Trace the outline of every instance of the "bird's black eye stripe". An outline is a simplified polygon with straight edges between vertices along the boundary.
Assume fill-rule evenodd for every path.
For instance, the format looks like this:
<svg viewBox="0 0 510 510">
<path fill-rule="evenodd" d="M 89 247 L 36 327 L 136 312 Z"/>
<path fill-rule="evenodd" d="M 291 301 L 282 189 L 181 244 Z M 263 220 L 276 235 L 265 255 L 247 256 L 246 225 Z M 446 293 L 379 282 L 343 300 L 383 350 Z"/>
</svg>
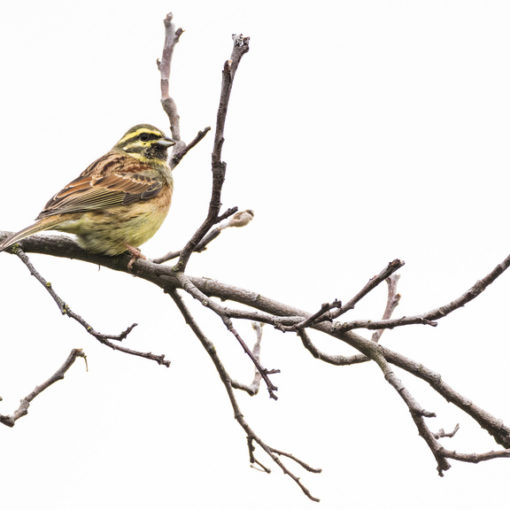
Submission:
<svg viewBox="0 0 510 510">
<path fill-rule="evenodd" d="M 140 140 L 145 142 L 151 140 L 155 140 L 161 138 L 160 136 L 154 133 L 148 133 L 144 132 L 139 135 Z"/>
</svg>

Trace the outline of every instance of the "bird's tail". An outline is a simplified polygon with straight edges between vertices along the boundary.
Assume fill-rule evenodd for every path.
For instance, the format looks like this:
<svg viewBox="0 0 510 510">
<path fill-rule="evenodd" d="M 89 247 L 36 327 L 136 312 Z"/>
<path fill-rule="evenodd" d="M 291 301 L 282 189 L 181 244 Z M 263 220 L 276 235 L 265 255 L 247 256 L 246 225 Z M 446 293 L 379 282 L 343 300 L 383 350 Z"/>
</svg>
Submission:
<svg viewBox="0 0 510 510">
<path fill-rule="evenodd" d="M 62 221 L 61 220 L 49 217 L 48 218 L 44 218 L 29 226 L 16 233 L 14 233 L 7 237 L 0 245 L 0 252 L 8 248 L 17 242 L 31 235 L 44 230 L 50 229 Z"/>
</svg>

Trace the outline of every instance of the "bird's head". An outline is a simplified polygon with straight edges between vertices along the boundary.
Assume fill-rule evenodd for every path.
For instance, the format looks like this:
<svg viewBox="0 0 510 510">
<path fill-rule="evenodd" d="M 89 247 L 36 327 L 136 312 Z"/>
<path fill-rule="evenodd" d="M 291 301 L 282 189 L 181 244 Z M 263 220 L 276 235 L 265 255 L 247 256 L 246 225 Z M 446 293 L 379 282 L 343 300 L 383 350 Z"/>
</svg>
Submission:
<svg viewBox="0 0 510 510">
<path fill-rule="evenodd" d="M 127 131 L 117 143 L 114 148 L 122 151 L 142 161 L 149 162 L 162 162 L 166 164 L 167 158 L 167 151 L 169 147 L 174 145 L 175 141 L 169 138 L 159 129 L 149 124 L 138 124 Z"/>
</svg>

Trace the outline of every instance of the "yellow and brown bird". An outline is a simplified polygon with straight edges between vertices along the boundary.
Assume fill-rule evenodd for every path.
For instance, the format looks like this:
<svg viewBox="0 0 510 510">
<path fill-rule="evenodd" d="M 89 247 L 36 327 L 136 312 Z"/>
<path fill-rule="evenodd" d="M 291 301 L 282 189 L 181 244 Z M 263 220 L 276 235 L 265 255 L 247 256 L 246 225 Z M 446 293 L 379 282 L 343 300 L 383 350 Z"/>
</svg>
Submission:
<svg viewBox="0 0 510 510">
<path fill-rule="evenodd" d="M 76 234 L 80 245 L 90 252 L 114 256 L 129 250 L 135 258 L 142 256 L 137 247 L 152 237 L 161 225 L 169 210 L 173 187 L 171 171 L 167 161 L 167 149 L 176 143 L 153 125 L 139 124 L 128 130 L 111 150 L 93 163 L 79 176 L 48 201 L 34 224 L 8 237 L 0 246 L 0 251 L 33 234 L 45 230 L 57 230 Z"/>
</svg>

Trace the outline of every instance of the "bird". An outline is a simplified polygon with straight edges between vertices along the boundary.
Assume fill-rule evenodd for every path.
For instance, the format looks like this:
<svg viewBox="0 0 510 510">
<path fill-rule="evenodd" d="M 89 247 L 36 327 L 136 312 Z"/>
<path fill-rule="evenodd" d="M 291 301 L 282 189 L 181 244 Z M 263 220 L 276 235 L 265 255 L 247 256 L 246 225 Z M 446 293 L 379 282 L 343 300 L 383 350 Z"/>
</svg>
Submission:
<svg viewBox="0 0 510 510">
<path fill-rule="evenodd" d="M 75 234 L 79 245 L 91 253 L 113 256 L 128 252 L 132 254 L 131 265 L 138 258 L 145 258 L 138 248 L 155 234 L 167 216 L 173 192 L 173 182 L 167 154 L 168 148 L 174 145 L 175 141 L 165 135 L 163 131 L 149 124 L 138 124 L 127 131 L 111 150 L 88 166 L 82 173 L 51 198 L 37 217 L 35 223 L 11 235 L 0 244 L 0 251 L 4 250 L 21 240 L 40 231 L 55 230 Z"/>
</svg>

